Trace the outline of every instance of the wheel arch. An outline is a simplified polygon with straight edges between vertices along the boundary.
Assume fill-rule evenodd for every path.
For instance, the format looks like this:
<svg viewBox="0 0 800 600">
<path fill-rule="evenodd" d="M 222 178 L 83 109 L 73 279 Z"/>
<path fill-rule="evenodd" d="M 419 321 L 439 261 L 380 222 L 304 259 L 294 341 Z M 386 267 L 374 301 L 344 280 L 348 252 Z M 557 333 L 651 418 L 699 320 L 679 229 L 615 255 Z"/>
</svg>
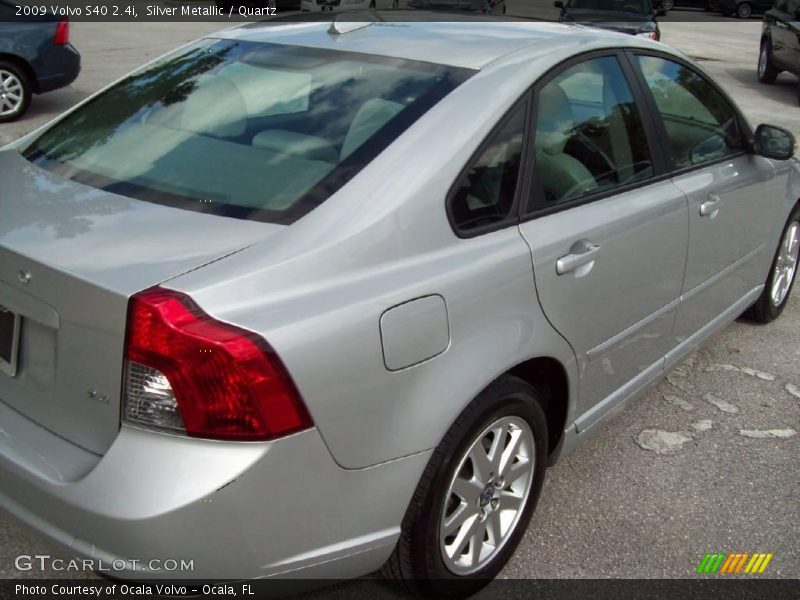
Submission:
<svg viewBox="0 0 800 600">
<path fill-rule="evenodd" d="M 559 360 L 548 356 L 541 356 L 528 359 L 510 369 L 505 373 L 523 380 L 539 392 L 542 402 L 542 408 L 545 414 L 548 430 L 548 452 L 551 457 L 561 442 L 566 426 L 569 410 L 569 394 L 570 390 L 569 381 L 566 369 Z"/>
</svg>

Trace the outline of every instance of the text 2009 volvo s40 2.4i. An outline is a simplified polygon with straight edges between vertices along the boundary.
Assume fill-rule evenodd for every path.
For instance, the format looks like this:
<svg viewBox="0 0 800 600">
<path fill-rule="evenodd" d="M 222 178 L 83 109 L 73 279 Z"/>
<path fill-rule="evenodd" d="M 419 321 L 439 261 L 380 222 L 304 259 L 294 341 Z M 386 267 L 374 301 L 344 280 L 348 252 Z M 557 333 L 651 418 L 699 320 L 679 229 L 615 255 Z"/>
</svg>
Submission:
<svg viewBox="0 0 800 600">
<path fill-rule="evenodd" d="M 565 25 L 504 22 L 418 23 L 247 25 L 189 45 L 142 68 L 0 153 L 0 303 L 3 307 L 0 388 L 0 501 L 5 510 L 76 554 L 101 560 L 193 559 L 193 576 L 220 579 L 268 576 L 354 577 L 379 568 L 421 592 L 472 591 L 499 572 L 524 534 L 549 466 L 597 431 L 603 422 L 719 329 L 745 312 L 761 323 L 777 318 L 786 304 L 798 261 L 800 174 L 792 133 L 766 125 L 753 130 L 729 97 L 685 56 L 653 41 Z M 137 577 L 135 567 L 115 575 Z"/>
</svg>

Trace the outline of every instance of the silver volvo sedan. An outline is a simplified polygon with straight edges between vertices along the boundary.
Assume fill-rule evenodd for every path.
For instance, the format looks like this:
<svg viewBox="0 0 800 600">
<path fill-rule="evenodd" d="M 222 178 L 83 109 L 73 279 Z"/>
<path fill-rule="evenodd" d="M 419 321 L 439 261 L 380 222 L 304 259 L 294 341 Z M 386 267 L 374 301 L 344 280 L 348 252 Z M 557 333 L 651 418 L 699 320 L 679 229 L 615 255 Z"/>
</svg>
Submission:
<svg viewBox="0 0 800 600">
<path fill-rule="evenodd" d="M 248 25 L 191 44 L 134 72 L 0 154 L 0 506 L 76 556 L 126 563 L 120 577 L 165 576 L 145 568 L 151 559 L 191 559 L 193 571 L 165 575 L 219 579 L 262 577 L 343 578 L 380 569 L 422 593 L 470 593 L 501 571 L 525 531 L 543 484 L 545 469 L 599 430 L 602 423 L 742 312 L 761 323 L 775 319 L 785 306 L 796 272 L 800 234 L 800 167 L 791 133 L 767 125 L 753 130 L 726 93 L 686 57 L 660 43 L 573 26 L 529 23 L 389 23 Z"/>
</svg>

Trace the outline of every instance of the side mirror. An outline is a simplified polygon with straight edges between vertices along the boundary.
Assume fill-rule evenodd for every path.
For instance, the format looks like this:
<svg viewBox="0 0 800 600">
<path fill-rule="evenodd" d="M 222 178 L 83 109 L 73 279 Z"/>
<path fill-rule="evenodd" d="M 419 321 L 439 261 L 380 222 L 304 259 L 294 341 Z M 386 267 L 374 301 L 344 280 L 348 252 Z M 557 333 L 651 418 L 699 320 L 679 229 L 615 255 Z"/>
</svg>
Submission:
<svg viewBox="0 0 800 600">
<path fill-rule="evenodd" d="M 563 0 L 556 0 L 552 3 L 555 8 L 564 9 L 564 4 Z"/>
<path fill-rule="evenodd" d="M 791 158 L 796 153 L 796 141 L 794 135 L 787 130 L 776 126 L 762 124 L 757 127 L 754 137 L 754 149 L 755 153 L 768 158 L 779 160 L 786 160 Z"/>
</svg>

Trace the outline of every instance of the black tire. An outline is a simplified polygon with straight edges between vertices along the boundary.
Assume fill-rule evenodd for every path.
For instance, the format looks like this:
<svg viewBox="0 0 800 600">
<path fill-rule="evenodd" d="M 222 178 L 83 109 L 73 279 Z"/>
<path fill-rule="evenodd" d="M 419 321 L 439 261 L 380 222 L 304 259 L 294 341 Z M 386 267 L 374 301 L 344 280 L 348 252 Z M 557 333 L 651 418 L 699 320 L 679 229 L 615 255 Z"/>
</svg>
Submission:
<svg viewBox="0 0 800 600">
<path fill-rule="evenodd" d="M 664 12 L 668 12 L 672 10 L 674 7 L 674 0 L 662 0 L 661 4 L 661 8 Z"/>
<path fill-rule="evenodd" d="M 403 585 L 408 591 L 423 596 L 456 598 L 468 596 L 478 591 L 496 576 L 511 556 L 525 532 L 536 505 L 543 484 L 547 459 L 547 425 L 537 392 L 525 382 L 513 376 L 504 376 L 491 384 L 478 395 L 456 420 L 432 455 L 413 496 L 403 521 L 400 540 L 391 557 L 381 570 L 382 575 Z M 508 415 L 527 422 L 533 436 L 536 458 L 526 504 L 521 508 L 516 524 L 497 552 L 482 569 L 470 574 L 460 576 L 451 572 L 443 561 L 439 543 L 439 525 L 450 485 L 460 465 L 460 460 L 487 426 Z"/>
<path fill-rule="evenodd" d="M 771 43 L 767 38 L 761 41 L 757 70 L 758 81 L 765 84 L 773 84 L 781 71 L 774 66 L 772 59 L 772 52 Z"/>
<path fill-rule="evenodd" d="M 742 315 L 747 319 L 756 323 L 765 324 L 777 319 L 783 311 L 790 297 L 792 288 L 797 276 L 797 270 L 796 268 L 789 284 L 789 289 L 784 299 L 779 305 L 775 306 L 771 297 L 771 293 L 776 274 L 776 267 L 784 238 L 792 225 L 796 223 L 800 223 L 800 203 L 795 207 L 782 231 L 781 236 L 777 250 L 770 267 L 770 271 L 765 284 L 765 288 L 758 300 Z"/>
<path fill-rule="evenodd" d="M 735 13 L 736 17 L 742 19 L 749 19 L 752 15 L 752 5 L 748 2 L 742 2 L 736 6 Z"/>
<path fill-rule="evenodd" d="M 9 113 L 4 115 L 0 114 L 0 123 L 15 121 L 24 115 L 29 108 L 33 92 L 31 79 L 25 71 L 16 64 L 5 60 L 0 60 L 0 72 L 4 72 L 11 75 L 21 84 L 22 92 L 21 102 L 16 109 Z M 3 112 L 3 105 L 0 101 L 0 113 Z M 2 82 L 0 82 L 0 95 L 2 92 Z"/>
</svg>

